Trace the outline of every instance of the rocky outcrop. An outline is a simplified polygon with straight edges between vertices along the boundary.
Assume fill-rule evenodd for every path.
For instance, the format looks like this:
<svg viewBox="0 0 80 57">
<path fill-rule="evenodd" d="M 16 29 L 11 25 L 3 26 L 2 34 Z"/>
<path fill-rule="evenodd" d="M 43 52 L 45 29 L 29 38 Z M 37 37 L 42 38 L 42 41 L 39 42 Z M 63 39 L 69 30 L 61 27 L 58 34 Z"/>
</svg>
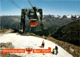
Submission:
<svg viewBox="0 0 80 57">
<path fill-rule="evenodd" d="M 13 49 L 14 47 L 11 42 L 6 42 L 8 43 L 0 43 L 0 57 L 22 57 L 14 54 L 7 53 L 4 55 L 2 55 L 2 49 L 7 49 L 5 48 Z"/>
<path fill-rule="evenodd" d="M 0 33 L 10 33 L 15 31 L 12 29 L 3 29 L 5 30 L 0 30 Z"/>
<path fill-rule="evenodd" d="M 6 42 L 8 43 L 0 43 L 0 49 L 5 48 L 13 49 L 14 47 L 11 42 Z"/>
<path fill-rule="evenodd" d="M 6 53 L 5 55 L 2 55 L 2 52 L 0 52 L 0 57 L 22 57 L 20 56 L 16 56 L 18 55 Z"/>
</svg>

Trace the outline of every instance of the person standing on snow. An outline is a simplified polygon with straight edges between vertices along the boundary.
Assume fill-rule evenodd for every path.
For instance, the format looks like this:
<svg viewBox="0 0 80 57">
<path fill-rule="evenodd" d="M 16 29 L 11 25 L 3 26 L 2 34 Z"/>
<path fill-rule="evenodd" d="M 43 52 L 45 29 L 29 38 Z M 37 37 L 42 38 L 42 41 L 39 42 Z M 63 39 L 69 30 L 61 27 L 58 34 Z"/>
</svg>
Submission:
<svg viewBox="0 0 80 57">
<path fill-rule="evenodd" d="M 43 39 L 41 47 L 44 48 L 45 42 L 44 44 L 44 40 Z"/>
<path fill-rule="evenodd" d="M 57 56 L 58 52 L 58 48 L 59 47 L 55 46 L 56 54 Z"/>
<path fill-rule="evenodd" d="M 54 48 L 52 51 L 52 54 L 54 54 L 55 50 Z"/>
</svg>

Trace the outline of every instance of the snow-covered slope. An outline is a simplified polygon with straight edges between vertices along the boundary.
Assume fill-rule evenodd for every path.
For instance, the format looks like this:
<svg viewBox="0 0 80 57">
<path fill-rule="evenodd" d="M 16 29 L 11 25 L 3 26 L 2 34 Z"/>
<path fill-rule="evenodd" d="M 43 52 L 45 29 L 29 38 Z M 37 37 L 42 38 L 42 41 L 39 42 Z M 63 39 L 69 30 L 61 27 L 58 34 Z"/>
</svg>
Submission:
<svg viewBox="0 0 80 57">
<path fill-rule="evenodd" d="M 51 49 L 55 48 L 55 45 L 57 45 L 59 50 L 59 51 L 58 55 L 53 54 L 49 53 L 45 53 L 45 55 L 42 54 L 44 53 L 34 53 L 30 54 L 24 53 L 16 53 L 17 55 L 21 55 L 23 57 L 74 57 L 72 55 L 65 51 L 65 50 L 56 44 L 50 41 L 44 39 L 32 36 L 27 36 L 21 35 L 14 33 L 10 33 L 8 34 L 0 35 L 0 44 L 2 42 L 6 42 L 4 43 L 8 42 L 12 42 L 12 43 L 16 49 L 24 49 L 29 46 L 33 47 L 33 49 L 42 49 L 38 46 L 40 46 L 43 40 L 45 41 L 45 47 L 43 49 L 48 49 L 48 47 L 51 47 Z"/>
</svg>

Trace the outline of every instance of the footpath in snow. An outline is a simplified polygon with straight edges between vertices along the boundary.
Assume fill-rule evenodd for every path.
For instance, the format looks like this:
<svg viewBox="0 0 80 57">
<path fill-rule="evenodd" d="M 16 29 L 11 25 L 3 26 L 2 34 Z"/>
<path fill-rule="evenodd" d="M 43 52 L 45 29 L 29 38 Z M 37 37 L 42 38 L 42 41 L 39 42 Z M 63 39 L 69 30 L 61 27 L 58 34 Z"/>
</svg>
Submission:
<svg viewBox="0 0 80 57">
<path fill-rule="evenodd" d="M 55 43 L 51 42 L 51 41 L 40 38 L 32 36 L 24 36 L 19 34 L 13 33 L 8 33 L 10 34 L 6 34 L 0 35 L 0 43 L 4 42 L 4 43 L 8 42 L 12 42 L 12 44 L 13 44 L 15 49 L 24 49 L 29 46 L 30 46 L 34 49 L 48 49 L 48 47 L 51 47 L 51 51 L 54 47 L 55 48 L 56 45 L 58 46 L 58 54 L 57 55 L 50 53 L 45 53 L 45 55 L 42 54 L 44 53 L 34 53 L 30 54 L 24 53 L 14 53 L 23 57 L 74 57 L 62 48 L 56 44 Z M 41 44 L 43 40 L 44 40 L 45 44 L 45 47 L 43 48 L 38 47 L 42 45 Z"/>
</svg>

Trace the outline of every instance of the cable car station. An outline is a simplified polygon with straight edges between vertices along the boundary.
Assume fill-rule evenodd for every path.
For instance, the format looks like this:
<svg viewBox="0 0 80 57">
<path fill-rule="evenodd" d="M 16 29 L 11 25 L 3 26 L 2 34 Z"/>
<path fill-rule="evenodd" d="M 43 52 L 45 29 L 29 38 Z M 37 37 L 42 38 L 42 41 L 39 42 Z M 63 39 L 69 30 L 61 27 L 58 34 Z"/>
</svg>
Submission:
<svg viewBox="0 0 80 57">
<path fill-rule="evenodd" d="M 37 20 L 41 19 L 40 20 L 41 33 L 43 35 L 44 34 L 43 29 L 43 25 L 42 21 L 43 19 L 42 18 L 43 14 L 42 13 L 42 9 L 37 9 L 36 7 L 32 7 L 32 9 L 22 9 L 21 13 L 21 17 L 20 28 L 20 32 L 21 30 L 24 34 L 25 30 L 25 16 L 27 16 L 30 21 L 30 26 L 31 28 L 35 28 L 37 25 Z M 39 13 L 40 17 L 39 19 L 37 13 Z"/>
</svg>

